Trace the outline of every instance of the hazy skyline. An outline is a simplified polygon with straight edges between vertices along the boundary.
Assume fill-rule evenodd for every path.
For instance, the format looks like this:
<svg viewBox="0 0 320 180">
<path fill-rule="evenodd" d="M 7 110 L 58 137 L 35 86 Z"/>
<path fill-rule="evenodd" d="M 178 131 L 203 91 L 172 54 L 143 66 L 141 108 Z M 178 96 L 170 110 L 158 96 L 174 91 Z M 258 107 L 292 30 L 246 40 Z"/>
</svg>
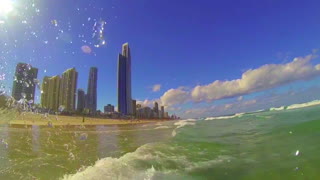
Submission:
<svg viewBox="0 0 320 180">
<path fill-rule="evenodd" d="M 52 76 L 61 74 L 68 68 L 75 67 L 79 73 L 78 88 L 87 89 L 88 74 L 90 67 L 98 67 L 98 109 L 102 110 L 105 105 L 110 104 L 117 105 L 117 55 L 121 50 L 121 45 L 126 42 L 130 43 L 132 58 L 132 98 L 144 102 L 147 106 L 157 100 L 161 104 L 169 105 L 168 109 L 183 117 L 200 116 L 208 116 L 239 111 L 250 111 L 275 106 L 307 101 L 320 98 L 319 93 L 314 89 L 319 89 L 319 59 L 316 55 L 319 42 L 318 34 L 320 27 L 318 20 L 320 13 L 317 9 L 319 2 L 271 1 L 265 2 L 243 1 L 239 2 L 211 1 L 170 1 L 166 0 L 157 2 L 145 1 L 92 1 L 80 2 L 49 1 L 35 1 L 34 6 L 29 2 L 16 1 L 15 13 L 6 17 L 0 17 L 0 28 L 1 68 L 0 79 L 6 90 L 11 89 L 15 67 L 18 62 L 26 62 L 39 69 L 38 79 L 42 80 L 44 76 Z M 103 38 L 107 44 L 103 44 L 101 36 L 93 35 L 96 28 L 103 28 Z M 36 102 L 40 102 L 40 91 L 37 90 Z M 295 61 L 295 57 L 301 57 Z"/>
</svg>

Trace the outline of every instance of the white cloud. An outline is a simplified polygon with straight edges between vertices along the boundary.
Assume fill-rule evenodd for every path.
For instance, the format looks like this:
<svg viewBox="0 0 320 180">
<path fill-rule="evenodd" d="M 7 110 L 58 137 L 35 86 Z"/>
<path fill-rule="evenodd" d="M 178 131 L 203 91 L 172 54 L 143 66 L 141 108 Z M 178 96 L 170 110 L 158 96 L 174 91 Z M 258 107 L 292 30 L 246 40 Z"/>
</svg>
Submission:
<svg viewBox="0 0 320 180">
<path fill-rule="evenodd" d="M 137 100 L 137 104 L 140 104 L 144 107 L 153 107 L 155 102 L 158 102 L 159 104 L 159 100 L 149 100 L 147 99 L 143 101 Z"/>
<path fill-rule="evenodd" d="M 206 101 L 210 102 L 215 100 L 239 96 L 268 89 L 299 80 L 305 80 L 320 75 L 320 65 L 313 66 L 310 62 L 316 56 L 312 55 L 307 55 L 309 56 L 296 58 L 295 57 L 293 61 L 285 64 L 268 64 L 260 67 L 256 69 L 251 69 L 243 73 L 241 78 L 233 80 L 227 81 L 223 81 L 217 80 L 210 84 L 201 86 L 197 86 L 193 89 L 191 93 L 193 101 L 198 102 Z"/>
<path fill-rule="evenodd" d="M 244 101 L 242 96 L 248 94 L 265 90 L 300 80 L 307 80 L 320 75 L 320 64 L 314 65 L 310 61 L 317 56 L 312 54 L 307 56 L 294 58 L 291 62 L 283 64 L 267 64 L 255 69 L 248 70 L 242 74 L 241 78 L 232 80 L 220 81 L 222 80 L 217 80 L 207 85 L 199 85 L 190 90 L 183 87 L 180 87 L 176 89 L 170 89 L 163 94 L 159 99 L 141 101 L 143 105 L 152 107 L 155 101 L 166 107 L 174 107 L 189 102 L 212 102 L 212 101 L 226 98 L 230 98 L 239 96 L 237 100 L 242 106 L 246 106 L 255 104 L 255 101 Z M 231 109 L 235 108 L 231 105 L 225 107 L 223 108 Z M 198 110 L 198 112 L 202 112 L 202 110 Z"/>
<path fill-rule="evenodd" d="M 165 92 L 164 94 L 160 99 L 162 104 L 166 106 L 171 106 L 179 104 L 181 104 L 185 103 L 190 100 L 190 93 L 185 90 L 181 87 L 177 89 L 171 89 Z"/>
<path fill-rule="evenodd" d="M 156 92 L 160 91 L 161 87 L 161 84 L 155 84 L 152 88 L 153 93 L 154 92 Z"/>
</svg>

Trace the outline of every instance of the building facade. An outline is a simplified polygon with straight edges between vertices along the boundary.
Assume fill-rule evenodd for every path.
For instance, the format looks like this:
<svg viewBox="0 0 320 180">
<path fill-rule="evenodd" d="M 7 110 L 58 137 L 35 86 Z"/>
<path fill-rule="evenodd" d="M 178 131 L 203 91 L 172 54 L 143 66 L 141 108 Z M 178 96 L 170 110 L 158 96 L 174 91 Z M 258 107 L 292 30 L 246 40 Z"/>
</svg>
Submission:
<svg viewBox="0 0 320 180">
<path fill-rule="evenodd" d="M 108 106 L 104 106 L 104 113 L 113 113 L 114 111 L 114 106 L 110 104 L 106 105 Z"/>
<path fill-rule="evenodd" d="M 165 115 L 164 106 L 161 106 L 161 109 L 160 118 L 163 119 Z"/>
<path fill-rule="evenodd" d="M 49 108 L 48 104 L 48 100 L 49 92 L 48 94 L 49 81 L 50 77 L 46 76 L 43 79 L 41 87 L 41 99 L 40 103 L 42 108 L 48 109 Z"/>
<path fill-rule="evenodd" d="M 60 76 L 54 76 L 49 79 L 48 94 L 48 105 L 49 109 L 50 109 L 56 112 L 58 111 L 59 105 L 60 87 L 61 80 Z"/>
<path fill-rule="evenodd" d="M 90 69 L 88 83 L 86 99 L 86 108 L 88 108 L 90 112 L 90 114 L 94 114 L 96 113 L 97 105 L 97 77 L 98 69 L 95 67 L 91 67 Z"/>
<path fill-rule="evenodd" d="M 131 57 L 129 45 L 128 43 L 124 43 L 122 47 L 122 54 L 119 54 L 118 61 L 118 111 L 123 115 L 132 115 L 133 113 L 132 101 L 131 88 Z"/>
<path fill-rule="evenodd" d="M 18 63 L 16 67 L 15 76 L 15 78 L 13 84 L 12 92 L 12 96 L 15 100 L 19 100 L 23 98 L 27 99 L 26 100 L 34 102 L 35 90 L 36 85 L 35 83 L 35 79 L 37 79 L 38 71 L 38 69 L 33 67 L 29 64 L 23 63 Z"/>
<path fill-rule="evenodd" d="M 61 80 L 59 76 L 55 76 L 51 77 L 45 76 L 41 87 L 41 107 L 46 109 L 54 111 L 58 111 L 59 104 L 60 86 L 60 82 Z"/>
<path fill-rule="evenodd" d="M 79 112 L 83 112 L 83 111 L 85 107 L 86 96 L 84 90 L 82 89 L 78 89 L 77 94 L 78 95 L 77 100 L 77 111 Z"/>
<path fill-rule="evenodd" d="M 66 70 L 62 75 L 60 87 L 59 106 L 63 106 L 65 111 L 72 112 L 75 110 L 76 95 L 77 83 L 78 73 L 75 68 L 71 68 L 71 69 Z"/>
<path fill-rule="evenodd" d="M 136 100 L 132 100 L 132 113 L 133 117 L 136 117 L 137 107 Z"/>
<path fill-rule="evenodd" d="M 159 118 L 159 107 L 157 101 L 156 103 L 155 101 L 153 110 L 154 112 L 154 118 Z"/>
</svg>

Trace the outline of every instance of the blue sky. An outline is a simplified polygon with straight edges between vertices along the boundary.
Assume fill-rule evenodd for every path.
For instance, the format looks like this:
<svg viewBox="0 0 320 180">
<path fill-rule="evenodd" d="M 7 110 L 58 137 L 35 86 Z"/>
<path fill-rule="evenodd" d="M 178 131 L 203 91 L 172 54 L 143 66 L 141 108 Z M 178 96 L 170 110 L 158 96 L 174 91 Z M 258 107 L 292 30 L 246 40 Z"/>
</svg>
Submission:
<svg viewBox="0 0 320 180">
<path fill-rule="evenodd" d="M 170 89 L 176 90 L 180 88 L 188 97 L 196 86 L 205 86 L 217 80 L 225 81 L 239 79 L 243 73 L 250 69 L 255 69 L 268 64 L 284 64 L 292 62 L 293 58 L 314 54 L 308 65 L 317 65 L 320 59 L 315 56 L 320 40 L 319 8 L 320 2 L 314 1 L 255 1 L 251 0 L 235 1 L 227 1 L 163 0 L 159 1 L 141 0 L 134 1 L 114 0 L 62 1 L 37 0 L 33 1 L 12 0 L 15 9 L 8 14 L 0 15 L 0 32 L 1 74 L 5 74 L 5 78 L 0 81 L 8 92 L 12 84 L 14 68 L 17 62 L 27 62 L 38 68 L 40 81 L 46 75 L 58 75 L 68 68 L 74 67 L 79 71 L 78 87 L 86 90 L 89 70 L 92 65 L 98 67 L 98 109 L 109 103 L 116 105 L 117 99 L 117 55 L 121 50 L 122 43 L 129 42 L 132 53 L 132 93 L 134 98 L 142 101 L 147 99 L 151 102 L 160 98 Z M 206 108 L 241 101 L 252 100 L 258 97 L 278 93 L 285 93 L 291 91 L 316 93 L 302 90 L 318 87 L 318 72 L 305 75 L 282 81 L 271 87 L 266 86 L 261 89 L 250 90 L 242 95 L 235 95 L 227 98 L 205 99 L 212 95 L 200 95 L 185 101 L 179 101 L 168 106 L 169 111 L 185 117 L 190 116 L 186 111 L 198 108 Z M 103 34 L 107 44 L 97 48 L 93 46 L 98 40 L 92 37 L 94 24 L 100 20 L 107 21 Z M 303 99 L 279 100 L 278 104 L 284 104 L 317 98 L 316 94 L 310 94 Z M 88 46 L 93 51 L 88 54 L 81 50 L 81 46 Z M 152 87 L 157 84 L 162 85 L 158 92 L 153 92 Z M 224 114 L 213 110 L 205 115 Z"/>
</svg>

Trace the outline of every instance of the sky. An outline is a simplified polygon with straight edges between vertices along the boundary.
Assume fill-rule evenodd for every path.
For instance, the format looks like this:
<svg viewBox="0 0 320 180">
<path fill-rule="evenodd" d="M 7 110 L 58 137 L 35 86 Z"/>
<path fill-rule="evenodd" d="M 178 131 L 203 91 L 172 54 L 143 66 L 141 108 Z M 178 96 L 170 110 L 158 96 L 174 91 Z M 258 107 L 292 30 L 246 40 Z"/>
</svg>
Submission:
<svg viewBox="0 0 320 180">
<path fill-rule="evenodd" d="M 8 1 L 12 6 L 11 10 L 0 8 L 0 77 L 1 89 L 10 94 L 16 63 L 26 62 L 39 69 L 38 78 L 41 82 L 44 76 L 60 75 L 67 69 L 73 67 L 79 72 L 78 87 L 86 90 L 90 67 L 98 67 L 98 109 L 102 110 L 104 105 L 111 104 L 117 106 L 117 57 L 121 50 L 122 44 L 128 42 L 131 48 L 132 60 L 132 96 L 146 107 L 156 101 L 165 106 L 169 112 L 185 118 L 211 116 L 250 111 L 320 99 L 319 82 L 320 69 L 318 53 L 320 38 L 319 9 L 320 2 L 316 1 L 269 0 L 265 1 L 246 0 L 238 1 L 223 0 L 219 1 L 209 0 L 198 1 L 194 0 L 163 0 L 159 1 L 141 0 L 72 0 L 68 1 L 58 0 L 0 0 L 0 4 Z M 36 102 L 40 102 L 40 90 L 37 90 Z"/>
</svg>

